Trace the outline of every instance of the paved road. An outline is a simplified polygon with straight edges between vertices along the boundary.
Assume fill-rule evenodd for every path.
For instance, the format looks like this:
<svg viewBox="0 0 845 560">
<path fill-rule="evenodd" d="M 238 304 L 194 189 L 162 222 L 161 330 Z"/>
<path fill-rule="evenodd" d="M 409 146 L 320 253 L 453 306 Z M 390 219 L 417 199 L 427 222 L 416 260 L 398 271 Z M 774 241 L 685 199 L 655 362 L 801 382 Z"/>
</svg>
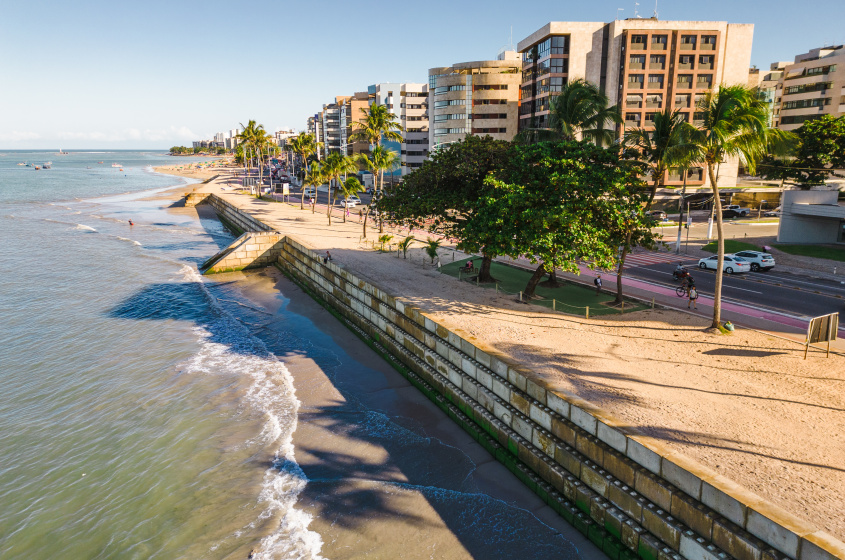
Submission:
<svg viewBox="0 0 845 560">
<path fill-rule="evenodd" d="M 722 295 L 724 299 L 743 304 L 769 309 L 804 318 L 835 312 L 839 312 L 845 315 L 845 284 L 835 281 L 814 279 L 778 272 L 776 268 L 767 272 L 724 275 Z M 635 264 L 630 268 L 626 268 L 626 275 L 666 287 L 674 288 L 680 283 L 673 281 L 672 276 L 675 264 L 671 263 Z M 715 283 L 715 271 L 697 269 L 697 260 L 687 260 L 682 261 L 694 277 L 699 293 L 712 297 Z"/>
</svg>

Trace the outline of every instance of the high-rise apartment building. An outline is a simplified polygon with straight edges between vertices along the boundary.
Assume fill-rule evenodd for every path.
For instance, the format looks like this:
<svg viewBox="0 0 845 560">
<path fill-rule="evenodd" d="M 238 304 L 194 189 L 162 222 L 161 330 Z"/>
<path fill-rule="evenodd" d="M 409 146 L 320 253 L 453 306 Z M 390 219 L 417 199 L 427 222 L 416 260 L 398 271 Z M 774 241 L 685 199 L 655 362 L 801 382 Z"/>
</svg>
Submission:
<svg viewBox="0 0 845 560">
<path fill-rule="evenodd" d="M 341 153 L 350 156 L 369 151 L 369 144 L 365 141 L 350 141 L 350 139 L 357 128 L 354 123 L 363 121 L 365 116 L 362 110 L 368 108 L 370 98 L 368 93 L 364 92 L 357 92 L 351 96 L 347 96 L 337 99 L 342 100 L 340 107 L 340 135 Z"/>
<path fill-rule="evenodd" d="M 768 126 L 774 126 L 773 117 L 776 109 L 775 105 L 776 93 L 778 84 L 783 74 L 785 68 L 791 62 L 776 62 L 771 64 L 768 72 L 763 72 L 755 68 L 749 69 L 749 76 L 748 87 L 756 89 L 758 93 L 758 98 L 766 103 L 768 108 Z"/>
<path fill-rule="evenodd" d="M 403 130 L 401 142 L 393 142 L 383 141 L 384 145 L 400 154 L 401 160 L 401 168 L 394 174 L 404 175 L 421 166 L 428 155 L 429 141 L 428 85 L 419 83 L 378 83 L 368 87 L 369 104 L 386 105 L 389 112 L 396 116 Z"/>
<path fill-rule="evenodd" d="M 744 84 L 748 83 L 753 25 L 722 22 L 662 21 L 655 18 L 637 18 L 610 22 L 550 22 L 520 42 L 518 48 L 523 58 L 519 128 L 544 128 L 549 126 L 551 99 L 571 80 L 580 78 L 596 84 L 622 111 L 624 124 L 619 133 L 626 127 L 648 127 L 656 112 L 666 109 L 678 110 L 688 122 L 696 122 L 696 102 L 718 84 Z M 724 164 L 720 166 L 719 185 L 728 186 L 736 182 L 737 164 Z M 687 180 L 692 184 L 705 182 L 705 170 L 695 170 Z M 669 173 L 667 184 L 679 184 L 682 178 L 676 170 Z"/>
<path fill-rule="evenodd" d="M 805 122 L 826 114 L 837 116 L 845 115 L 845 45 L 817 48 L 795 57 L 794 63 L 786 65 L 778 82 L 775 97 L 774 125 L 783 130 L 793 130 L 798 128 Z"/>
<path fill-rule="evenodd" d="M 429 68 L 429 112 L 431 121 L 429 143 L 433 148 L 463 139 L 466 134 L 488 135 L 496 139 L 511 141 L 517 132 L 521 63 L 518 53 L 506 50 L 497 60 L 478 61 L 459 63 L 449 67 Z"/>
</svg>

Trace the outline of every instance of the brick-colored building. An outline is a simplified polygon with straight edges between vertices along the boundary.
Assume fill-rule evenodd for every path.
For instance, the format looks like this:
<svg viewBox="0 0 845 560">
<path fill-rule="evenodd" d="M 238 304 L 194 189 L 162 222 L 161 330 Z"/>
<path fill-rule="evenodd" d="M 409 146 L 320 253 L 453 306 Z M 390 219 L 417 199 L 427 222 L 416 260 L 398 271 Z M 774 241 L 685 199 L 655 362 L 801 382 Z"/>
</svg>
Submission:
<svg viewBox="0 0 845 560">
<path fill-rule="evenodd" d="M 655 18 L 637 18 L 609 22 L 550 22 L 521 41 L 518 46 L 524 63 L 520 93 L 519 129 L 549 127 L 550 101 L 569 80 L 580 78 L 598 85 L 608 96 L 611 102 L 620 106 L 624 121 L 620 134 L 628 127 L 648 127 L 655 113 L 664 109 L 679 110 L 688 122 L 696 122 L 695 104 L 707 91 L 720 84 L 748 84 L 753 25 L 722 22 L 662 21 Z M 736 183 L 737 165 L 721 165 L 719 176 L 720 186 L 729 186 Z M 691 184 L 705 183 L 705 170 L 695 170 L 687 181 Z M 673 170 L 667 178 L 667 184 L 681 183 L 681 175 Z"/>
</svg>

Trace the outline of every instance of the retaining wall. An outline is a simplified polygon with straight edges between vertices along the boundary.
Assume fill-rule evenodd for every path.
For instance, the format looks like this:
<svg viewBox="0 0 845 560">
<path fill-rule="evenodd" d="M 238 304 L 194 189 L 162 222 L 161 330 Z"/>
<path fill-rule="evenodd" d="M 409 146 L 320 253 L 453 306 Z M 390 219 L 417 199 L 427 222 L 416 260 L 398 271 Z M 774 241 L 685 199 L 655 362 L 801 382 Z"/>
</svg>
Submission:
<svg viewBox="0 0 845 560">
<path fill-rule="evenodd" d="M 282 240 L 278 265 L 332 310 L 395 365 L 412 382 L 557 511 L 614 559 L 675 560 L 713 560 L 733 557 L 742 560 L 828 560 L 845 557 L 843 543 L 751 493 L 726 478 L 663 446 L 660 442 L 638 434 L 584 400 L 545 388 L 531 373 L 473 338 L 443 327 L 419 310 L 333 263 L 324 264 L 318 255 L 288 236 Z M 208 200 L 230 221 L 250 222 L 254 219 L 213 195 Z"/>
<path fill-rule="evenodd" d="M 260 268 L 276 263 L 281 254 L 283 235 L 277 232 L 249 232 L 243 234 L 224 249 L 206 261 L 200 268 L 203 274 L 210 274 L 236 271 L 253 268 Z"/>
</svg>

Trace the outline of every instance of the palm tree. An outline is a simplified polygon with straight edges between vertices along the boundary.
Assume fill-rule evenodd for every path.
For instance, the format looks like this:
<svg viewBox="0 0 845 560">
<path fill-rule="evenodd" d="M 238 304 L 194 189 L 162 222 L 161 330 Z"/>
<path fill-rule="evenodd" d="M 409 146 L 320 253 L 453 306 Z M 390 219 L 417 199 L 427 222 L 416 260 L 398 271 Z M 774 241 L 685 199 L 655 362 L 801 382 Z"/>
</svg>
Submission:
<svg viewBox="0 0 845 560">
<path fill-rule="evenodd" d="M 403 241 L 398 244 L 398 247 L 403 253 L 404 258 L 407 259 L 407 252 L 412 244 L 415 240 L 414 236 L 407 236 Z"/>
<path fill-rule="evenodd" d="M 314 186 L 314 195 L 312 205 L 312 214 L 315 213 L 317 193 L 317 187 L 321 186 L 326 180 L 324 167 L 322 166 L 320 162 L 312 162 L 312 163 L 303 181 L 303 186 Z M 304 199 L 304 194 L 301 198 Z"/>
<path fill-rule="evenodd" d="M 638 128 L 628 131 L 623 138 L 623 144 L 633 147 L 639 154 L 639 160 L 646 165 L 651 174 L 652 182 L 648 201 L 645 208 L 647 212 L 651 207 L 657 190 L 664 184 L 666 172 L 672 167 L 687 165 L 694 148 L 687 140 L 690 127 L 679 111 L 672 112 L 668 109 L 655 113 L 652 127 L 648 129 Z M 625 261 L 628 252 L 631 247 L 631 232 L 627 232 L 617 267 L 617 284 L 616 303 L 622 303 L 622 280 Z"/>
<path fill-rule="evenodd" d="M 322 168 L 324 178 L 329 182 L 329 200 L 327 213 L 329 226 L 331 223 L 331 212 L 333 207 L 336 190 L 332 189 L 332 181 L 336 180 L 339 185 L 341 176 L 357 172 L 358 169 L 355 160 L 351 157 L 343 155 L 338 152 L 332 152 L 326 159 Z"/>
<path fill-rule="evenodd" d="M 362 122 L 356 121 L 352 123 L 353 128 L 357 128 L 349 138 L 349 142 L 365 141 L 377 147 L 383 138 L 392 141 L 401 142 L 403 138 L 400 132 L 403 130 L 396 116 L 389 112 L 387 106 L 383 105 L 373 105 L 369 108 L 362 108 L 361 111 L 365 117 Z"/>
<path fill-rule="evenodd" d="M 389 234 L 385 234 L 380 236 L 378 240 L 381 246 L 381 252 L 384 252 L 384 247 L 385 243 L 388 243 L 393 237 L 394 236 Z"/>
<path fill-rule="evenodd" d="M 303 174 L 302 182 L 304 186 L 307 180 L 308 169 L 307 158 L 317 152 L 324 144 L 317 142 L 314 135 L 302 132 L 290 141 L 290 150 L 300 156 Z M 304 195 L 301 199 L 301 209 L 304 209 Z"/>
<path fill-rule="evenodd" d="M 431 263 L 434 264 L 434 259 L 438 257 L 437 251 L 441 245 L 441 241 L 430 238 L 427 238 L 426 246 L 424 250 L 431 259 Z"/>
<path fill-rule="evenodd" d="M 384 171 L 395 169 L 400 160 L 399 154 L 394 151 L 377 145 L 373 150 L 371 155 L 363 154 L 358 154 L 355 159 L 363 167 L 371 171 L 375 177 L 379 179 L 376 185 L 376 194 L 374 194 L 374 200 L 381 195 L 383 188 L 383 179 Z M 369 206 L 367 212 L 364 217 L 364 237 L 366 237 L 366 228 L 367 218 L 370 209 Z M 382 226 L 380 221 L 380 232 L 383 232 Z"/>
<path fill-rule="evenodd" d="M 348 200 L 352 196 L 365 190 L 363 186 L 357 178 L 358 177 L 348 177 L 340 186 L 340 190 L 345 200 Z M 343 212 L 343 221 L 346 223 L 347 212 Z M 349 207 L 347 201 L 347 211 Z"/>
<path fill-rule="evenodd" d="M 559 94 L 551 100 L 549 129 L 529 128 L 518 134 L 518 140 L 524 143 L 531 143 L 542 140 L 561 139 L 573 141 L 579 138 L 591 141 L 600 146 L 613 143 L 615 136 L 615 130 L 604 126 L 609 125 L 621 124 L 622 120 L 618 106 L 609 106 L 609 98 L 595 85 L 580 78 L 567 83 Z"/>
<path fill-rule="evenodd" d="M 712 327 L 718 328 L 720 324 L 721 298 L 724 258 L 725 253 L 721 203 L 718 190 L 718 166 L 730 159 L 736 159 L 753 173 L 757 161 L 763 158 L 769 150 L 790 141 L 792 134 L 768 128 L 768 109 L 766 104 L 758 99 L 753 90 L 741 85 L 719 87 L 717 91 L 707 93 L 696 109 L 699 114 L 700 124 L 690 129 L 688 142 L 694 147 L 692 161 L 706 166 L 713 195 L 718 239 L 718 253 Z"/>
</svg>

